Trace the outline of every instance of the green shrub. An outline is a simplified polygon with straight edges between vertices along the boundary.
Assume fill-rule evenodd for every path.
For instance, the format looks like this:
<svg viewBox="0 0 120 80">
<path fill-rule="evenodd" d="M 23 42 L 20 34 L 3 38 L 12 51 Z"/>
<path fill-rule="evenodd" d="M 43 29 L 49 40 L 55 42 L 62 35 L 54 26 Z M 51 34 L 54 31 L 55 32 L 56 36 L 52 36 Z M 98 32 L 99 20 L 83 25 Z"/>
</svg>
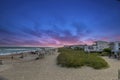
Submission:
<svg viewBox="0 0 120 80">
<path fill-rule="evenodd" d="M 107 68 L 108 67 L 108 63 L 103 59 L 96 54 L 87 54 L 83 51 L 68 49 L 60 48 L 59 51 L 60 53 L 57 58 L 57 64 L 62 66 L 65 67 L 74 67 L 75 68 L 85 66 L 89 66 L 94 68 L 95 69 Z"/>
<path fill-rule="evenodd" d="M 84 49 L 79 47 L 75 47 L 74 50 L 84 50 Z"/>
<path fill-rule="evenodd" d="M 106 52 L 102 52 L 101 54 L 100 52 L 100 56 L 107 56 L 111 53 Z"/>
<path fill-rule="evenodd" d="M 106 48 L 102 51 L 104 52 L 98 53 L 98 55 L 103 56 L 109 56 L 111 53 L 111 49 L 110 48 Z"/>
<path fill-rule="evenodd" d="M 111 53 L 111 49 L 110 48 L 106 48 L 102 51 L 105 52 Z"/>
</svg>

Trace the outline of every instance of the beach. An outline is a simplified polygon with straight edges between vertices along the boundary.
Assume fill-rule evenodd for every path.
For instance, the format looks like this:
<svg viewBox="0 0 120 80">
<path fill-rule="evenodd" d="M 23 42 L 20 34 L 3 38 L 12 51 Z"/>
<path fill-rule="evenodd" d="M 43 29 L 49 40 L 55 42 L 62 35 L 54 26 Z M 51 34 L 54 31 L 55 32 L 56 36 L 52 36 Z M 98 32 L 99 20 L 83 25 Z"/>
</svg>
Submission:
<svg viewBox="0 0 120 80">
<path fill-rule="evenodd" d="M 57 51 L 56 53 L 51 55 L 47 55 L 42 59 L 29 61 L 23 62 L 25 61 L 19 62 L 8 64 L 0 65 L 0 76 L 6 79 L 7 80 L 116 80 L 118 77 L 118 70 L 120 67 L 120 61 L 115 59 L 111 59 L 107 57 L 103 57 L 108 63 L 110 66 L 109 68 L 100 70 L 96 70 L 92 68 L 84 66 L 85 67 L 79 68 L 64 68 L 57 65 L 56 64 L 56 57 L 57 57 L 59 53 Z"/>
</svg>

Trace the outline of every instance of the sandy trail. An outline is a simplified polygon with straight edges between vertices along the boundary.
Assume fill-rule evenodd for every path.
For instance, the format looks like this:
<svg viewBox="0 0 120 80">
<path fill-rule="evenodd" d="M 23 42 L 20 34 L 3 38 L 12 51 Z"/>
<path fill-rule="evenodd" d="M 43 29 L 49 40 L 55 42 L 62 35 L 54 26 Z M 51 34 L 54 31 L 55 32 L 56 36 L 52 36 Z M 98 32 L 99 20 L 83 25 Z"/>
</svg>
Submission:
<svg viewBox="0 0 120 80">
<path fill-rule="evenodd" d="M 0 72 L 0 76 L 2 76 L 8 79 L 9 80 L 116 80 L 118 76 L 118 69 L 120 69 L 120 61 L 114 59 L 110 59 L 106 57 L 103 58 L 109 63 L 110 67 L 110 68 L 107 69 L 97 70 L 87 67 L 77 68 L 79 69 L 69 68 L 63 68 L 56 65 L 56 58 L 58 54 L 58 53 L 56 54 L 47 56 L 46 55 L 44 59 L 42 59 L 35 61 L 28 62 L 22 63 L 17 63 L 12 65 L 12 68 L 10 64 L 10 68 L 6 69 L 5 70 Z"/>
</svg>

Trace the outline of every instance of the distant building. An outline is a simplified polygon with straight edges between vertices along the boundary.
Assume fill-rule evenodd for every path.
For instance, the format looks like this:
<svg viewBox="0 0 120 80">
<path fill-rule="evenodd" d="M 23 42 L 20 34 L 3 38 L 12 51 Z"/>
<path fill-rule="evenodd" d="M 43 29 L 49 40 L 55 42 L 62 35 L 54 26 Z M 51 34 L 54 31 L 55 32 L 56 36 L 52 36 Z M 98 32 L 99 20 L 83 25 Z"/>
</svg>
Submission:
<svg viewBox="0 0 120 80">
<path fill-rule="evenodd" d="M 84 51 L 89 52 L 94 52 L 92 51 L 101 52 L 106 48 L 109 48 L 109 43 L 105 41 L 95 41 L 95 44 L 91 45 L 86 45 L 84 49 Z"/>
<path fill-rule="evenodd" d="M 111 42 L 110 45 L 111 50 L 112 48 L 112 52 L 116 54 L 116 56 L 119 52 L 120 54 L 120 41 L 114 41 L 116 42 Z"/>
<path fill-rule="evenodd" d="M 95 41 L 93 45 L 67 45 L 63 46 L 66 48 L 70 48 L 75 49 L 76 47 L 81 48 L 86 52 L 101 52 L 106 48 L 111 48 L 112 52 L 117 55 L 120 53 L 120 41 L 111 42 L 101 41 Z"/>
<path fill-rule="evenodd" d="M 105 48 L 109 48 L 110 46 L 109 47 L 109 42 L 103 41 L 97 41 L 95 42 L 96 44 L 96 48 L 97 50 L 96 51 L 100 52 L 104 50 Z"/>
<path fill-rule="evenodd" d="M 95 52 L 97 50 L 97 46 L 95 45 L 87 45 L 84 47 L 84 51 L 87 52 Z"/>
<path fill-rule="evenodd" d="M 85 45 L 72 45 L 71 47 L 72 49 L 79 48 L 84 49 Z"/>
<path fill-rule="evenodd" d="M 79 48 L 84 49 L 85 45 L 64 45 L 65 48 L 73 48 L 71 49 Z"/>
<path fill-rule="evenodd" d="M 64 48 L 70 48 L 72 46 L 68 45 L 64 45 Z"/>
</svg>

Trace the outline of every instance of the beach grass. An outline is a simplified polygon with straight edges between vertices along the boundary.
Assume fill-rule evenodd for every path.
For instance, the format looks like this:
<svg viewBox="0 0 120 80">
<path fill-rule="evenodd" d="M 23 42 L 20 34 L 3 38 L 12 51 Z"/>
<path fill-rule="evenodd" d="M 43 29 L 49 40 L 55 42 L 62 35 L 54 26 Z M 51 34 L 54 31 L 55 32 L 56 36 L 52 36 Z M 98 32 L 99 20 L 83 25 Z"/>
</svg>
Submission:
<svg viewBox="0 0 120 80">
<path fill-rule="evenodd" d="M 88 66 L 93 68 L 96 69 L 100 69 L 109 67 L 108 63 L 102 58 L 98 55 L 96 54 L 88 54 L 86 53 L 82 50 L 76 50 L 64 48 L 59 48 L 59 51 L 60 53 L 57 58 L 57 64 L 62 66 L 65 67 L 72 67 L 76 68 L 84 66 Z"/>
</svg>

